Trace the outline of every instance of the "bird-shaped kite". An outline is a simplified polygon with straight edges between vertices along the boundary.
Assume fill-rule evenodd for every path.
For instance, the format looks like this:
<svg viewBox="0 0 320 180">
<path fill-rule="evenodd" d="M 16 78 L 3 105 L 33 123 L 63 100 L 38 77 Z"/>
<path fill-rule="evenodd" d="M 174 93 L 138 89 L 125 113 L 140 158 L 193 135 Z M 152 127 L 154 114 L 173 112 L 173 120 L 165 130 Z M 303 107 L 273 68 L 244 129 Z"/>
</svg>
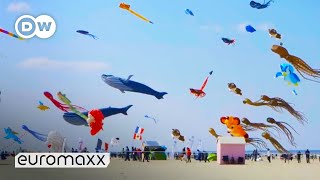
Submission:
<svg viewBox="0 0 320 180">
<path fill-rule="evenodd" d="M 284 63 L 280 65 L 281 72 L 277 72 L 275 78 L 282 77 L 284 78 L 284 82 L 285 81 L 290 85 L 298 86 L 298 84 L 300 81 L 299 77 L 294 72 L 294 68 L 289 64 Z M 297 95 L 297 93 L 294 88 L 292 92 L 296 95 Z"/>
<path fill-rule="evenodd" d="M 280 58 L 282 58 L 286 59 L 289 63 L 293 65 L 294 67 L 299 73 L 303 78 L 312 81 L 317 82 L 319 83 L 318 79 L 320 79 L 320 69 L 314 69 L 310 66 L 303 60 L 298 57 L 294 56 L 295 55 L 290 55 L 286 48 L 277 45 L 273 45 L 271 49 L 271 51 L 272 51 L 280 56 Z M 303 74 L 313 77 L 315 79 L 310 79 L 304 76 Z"/>
<path fill-rule="evenodd" d="M 19 134 L 15 132 L 9 127 L 8 128 L 4 128 L 4 129 L 6 136 L 3 138 L 8 139 L 12 139 L 19 144 L 22 144 L 22 142 L 18 136 L 15 134 Z"/>
<path fill-rule="evenodd" d="M 98 37 L 94 35 L 89 33 L 88 31 L 82 30 L 78 30 L 75 32 L 79 32 L 78 33 L 92 37 L 94 39 L 98 39 Z"/>
<path fill-rule="evenodd" d="M 120 3 L 119 7 L 122 9 L 126 10 L 138 17 L 143 20 L 152 24 L 154 23 L 151 21 L 139 14 L 130 9 L 130 5 L 129 4 L 121 3 Z"/>
<path fill-rule="evenodd" d="M 235 43 L 235 39 L 223 38 L 221 38 L 223 42 L 229 45 L 232 44 L 234 45 Z"/>
<path fill-rule="evenodd" d="M 209 78 L 213 73 L 213 71 L 211 71 L 204 82 L 201 88 L 199 89 L 194 89 L 190 88 L 190 93 L 194 95 L 194 97 L 195 95 L 197 99 L 199 97 L 201 98 L 207 95 L 206 94 L 204 91 L 204 87 L 205 88 Z"/>
<path fill-rule="evenodd" d="M 41 111 L 45 111 L 51 108 L 49 108 L 49 107 L 45 105 L 40 101 L 39 100 L 39 104 L 37 108 L 41 110 Z"/>
<path fill-rule="evenodd" d="M 234 83 L 228 83 L 228 87 L 230 91 L 234 92 L 236 94 L 242 96 L 242 94 L 241 89 L 237 88 L 236 84 Z"/>
<path fill-rule="evenodd" d="M 189 15 L 194 16 L 193 12 L 189 9 L 186 9 L 185 12 L 185 14 Z"/>
<path fill-rule="evenodd" d="M 20 40 L 24 40 L 24 38 L 20 37 L 19 36 L 5 30 L 0 28 L 0 32 L 1 32 L 8 35 L 12 37 L 14 37 Z"/>
</svg>

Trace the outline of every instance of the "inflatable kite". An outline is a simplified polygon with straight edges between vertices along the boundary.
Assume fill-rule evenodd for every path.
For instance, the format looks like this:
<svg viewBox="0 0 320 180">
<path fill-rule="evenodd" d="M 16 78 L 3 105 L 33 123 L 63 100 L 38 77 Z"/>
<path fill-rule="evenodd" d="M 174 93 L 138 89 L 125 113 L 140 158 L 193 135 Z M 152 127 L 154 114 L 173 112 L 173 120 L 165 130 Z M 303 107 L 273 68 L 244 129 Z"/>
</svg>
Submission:
<svg viewBox="0 0 320 180">
<path fill-rule="evenodd" d="M 120 143 L 120 138 L 116 137 L 113 137 L 111 140 L 110 145 L 111 143 L 112 147 L 114 146 L 118 146 Z"/>
<path fill-rule="evenodd" d="M 44 92 L 44 96 L 48 98 L 56 107 L 65 112 L 70 112 L 71 110 L 69 106 L 65 104 L 60 103 L 60 102 L 53 98 L 53 95 L 49 92 Z M 87 110 L 83 108 L 78 106 L 73 105 L 71 105 L 75 108 L 82 111 L 87 111 Z"/>
<path fill-rule="evenodd" d="M 241 122 L 244 124 L 244 129 L 246 129 L 246 131 L 250 131 L 250 129 L 247 130 L 247 126 L 248 128 L 248 126 L 253 128 L 256 129 L 262 130 L 262 131 L 270 133 L 271 132 L 267 129 L 269 128 L 275 130 L 279 133 L 281 132 L 281 129 L 276 126 L 264 124 L 265 123 L 254 123 L 250 122 L 247 118 L 242 118 Z"/>
<path fill-rule="evenodd" d="M 280 34 L 274 29 L 270 29 L 268 30 L 270 37 L 273 37 L 280 40 L 281 38 L 281 34 Z"/>
<path fill-rule="evenodd" d="M 158 121 L 158 120 L 154 118 L 147 115 L 143 116 L 148 119 L 152 119 L 156 124 Z"/>
<path fill-rule="evenodd" d="M 189 15 L 194 16 L 193 12 L 189 9 L 186 9 L 185 12 L 185 14 Z"/>
<path fill-rule="evenodd" d="M 237 88 L 237 87 L 235 83 L 228 83 L 229 92 L 230 91 L 231 91 L 238 95 L 242 96 L 242 94 L 241 89 Z"/>
<path fill-rule="evenodd" d="M 141 19 L 149 23 L 153 24 L 153 22 L 151 21 L 139 14 L 130 9 L 130 5 L 124 3 L 120 3 L 119 7 L 122 9 L 129 11 L 131 13 Z"/>
<path fill-rule="evenodd" d="M 234 39 L 222 38 L 222 41 L 227 44 L 230 45 L 231 44 L 235 44 L 235 40 Z"/>
<path fill-rule="evenodd" d="M 215 137 L 217 139 L 219 139 L 217 138 L 221 136 L 219 135 L 218 135 L 214 129 L 213 128 L 209 128 L 209 133 Z"/>
<path fill-rule="evenodd" d="M 57 94 L 58 98 L 68 106 L 70 110 L 71 111 L 84 119 L 86 119 L 87 121 L 88 117 L 83 114 L 76 108 L 72 105 L 70 100 L 65 96 L 67 95 L 60 93 L 62 92 L 58 92 Z"/>
<path fill-rule="evenodd" d="M 98 39 L 98 37 L 94 36 L 96 35 L 90 34 L 88 31 L 80 30 L 75 31 L 78 33 L 92 37 L 94 39 Z"/>
<path fill-rule="evenodd" d="M 12 33 L 0 28 L 0 32 L 8 35 L 12 37 L 14 37 L 20 40 L 25 40 L 23 38 L 16 35 Z"/>
<path fill-rule="evenodd" d="M 207 77 L 202 85 L 203 86 L 199 89 L 194 89 L 190 88 L 190 93 L 194 95 L 197 99 L 199 97 L 201 98 L 207 95 L 206 94 L 204 91 L 203 91 L 207 84 L 209 77 L 212 75 L 213 71 L 211 71 Z"/>
<path fill-rule="evenodd" d="M 49 149 L 53 152 L 63 152 L 66 146 L 65 143 L 66 145 L 66 138 L 62 136 L 62 135 L 55 131 L 50 131 L 48 134 L 47 140 L 46 143 Z"/>
<path fill-rule="evenodd" d="M 4 138 L 7 139 L 12 139 L 19 144 L 23 144 L 22 143 L 21 139 L 15 134 L 19 134 L 13 131 L 12 130 L 9 126 L 8 128 L 4 128 L 4 131 L 6 135 Z"/>
<path fill-rule="evenodd" d="M 301 112 L 295 110 L 289 103 L 282 99 L 278 97 L 271 98 L 265 95 L 262 95 L 260 99 L 258 101 L 254 102 L 247 98 L 242 102 L 245 104 L 246 104 L 254 106 L 267 106 L 278 112 L 282 112 L 283 109 L 287 110 L 290 114 L 294 116 L 300 123 L 305 124 L 303 123 L 308 121 L 306 120 Z"/>
<path fill-rule="evenodd" d="M 158 99 L 163 99 L 163 96 L 167 94 L 166 92 L 159 92 L 143 84 L 133 81 L 129 80 L 131 79 L 133 75 L 131 75 L 126 79 L 121 78 L 113 76 L 114 75 L 107 75 L 103 74 L 102 76 L 102 80 L 107 84 L 110 86 L 115 88 L 119 90 L 123 93 L 125 93 L 125 91 L 127 91 L 145 94 L 149 95 L 154 96 Z"/>
<path fill-rule="evenodd" d="M 270 6 L 270 3 L 274 1 L 273 0 L 269 0 L 266 4 L 264 0 L 264 3 L 263 4 L 257 3 L 259 2 L 252 1 L 251 0 L 250 5 L 252 8 L 261 9 L 268 8 L 266 7 Z"/>
<path fill-rule="evenodd" d="M 285 134 L 287 137 L 290 143 L 294 146 L 296 146 L 296 143 L 294 141 L 294 137 L 291 132 L 290 129 L 285 126 L 286 125 L 296 132 L 298 134 L 294 128 L 287 123 L 285 122 L 276 121 L 272 118 L 268 117 L 270 118 L 267 118 L 267 122 L 269 122 L 269 123 L 277 125 Z"/>
<path fill-rule="evenodd" d="M 247 32 L 248 32 L 252 33 L 256 31 L 257 30 L 250 25 L 247 25 L 245 28 Z"/>
<path fill-rule="evenodd" d="M 45 111 L 51 108 L 49 108 L 49 107 L 44 105 L 40 100 L 39 103 L 39 104 L 37 108 L 41 110 L 41 111 Z"/>
<path fill-rule="evenodd" d="M 263 137 L 268 140 L 269 140 L 279 153 L 288 153 L 290 152 L 286 150 L 276 139 L 271 136 L 270 135 L 269 133 L 265 132 L 262 133 L 262 137 Z"/>
<path fill-rule="evenodd" d="M 185 141 L 184 135 L 183 137 L 178 129 L 172 129 L 172 136 L 177 139 L 183 142 Z"/>
<path fill-rule="evenodd" d="M 271 49 L 272 51 L 280 56 L 280 58 L 282 58 L 286 59 L 289 63 L 293 65 L 294 67 L 299 73 L 303 78 L 311 81 L 318 82 L 317 79 L 320 78 L 320 69 L 314 69 L 311 67 L 303 60 L 298 57 L 289 54 L 286 48 L 277 45 L 273 45 Z M 315 79 L 310 79 L 304 76 L 303 74 L 313 77 Z"/>
<path fill-rule="evenodd" d="M 63 118 L 65 121 L 73 125 L 80 126 L 88 126 L 88 124 L 87 119 L 82 118 L 82 117 L 77 114 L 72 112 L 67 112 L 69 113 L 64 113 Z M 112 108 L 114 107 L 102 108 L 98 110 L 102 112 L 104 118 L 115 115 L 120 114 L 128 115 L 127 112 L 132 106 L 133 105 L 130 105 L 122 108 Z M 81 113 L 85 116 L 88 116 L 88 111 L 84 112 Z"/>
<path fill-rule="evenodd" d="M 294 72 L 294 68 L 289 64 L 284 63 L 280 65 L 281 72 L 277 72 L 275 77 L 277 78 L 279 77 L 283 77 L 285 82 L 287 82 L 289 86 L 290 85 L 298 86 L 298 84 L 300 81 L 299 77 Z M 296 95 L 297 95 L 297 94 L 294 88 L 292 92 Z"/>
<path fill-rule="evenodd" d="M 23 129 L 29 133 L 34 137 L 39 140 L 43 142 L 46 142 L 47 140 L 47 138 L 48 136 L 34 131 L 29 129 L 26 125 L 22 125 L 22 129 Z"/>
</svg>

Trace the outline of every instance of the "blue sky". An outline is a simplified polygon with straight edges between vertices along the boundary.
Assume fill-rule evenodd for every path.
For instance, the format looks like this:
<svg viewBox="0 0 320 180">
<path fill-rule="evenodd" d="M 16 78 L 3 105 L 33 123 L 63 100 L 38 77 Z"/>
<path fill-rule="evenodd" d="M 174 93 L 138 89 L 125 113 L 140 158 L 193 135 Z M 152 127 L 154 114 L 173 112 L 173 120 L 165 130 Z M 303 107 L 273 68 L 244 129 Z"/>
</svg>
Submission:
<svg viewBox="0 0 320 180">
<path fill-rule="evenodd" d="M 14 22 L 20 16 L 26 14 L 36 15 L 47 14 L 53 17 L 57 24 L 57 30 L 54 36 L 47 40 L 34 38 L 24 42 L 0 33 L 0 70 L 2 75 L 0 79 L 1 98 L 0 109 L 0 128 L 11 127 L 22 134 L 21 125 L 25 124 L 41 133 L 47 133 L 51 130 L 56 130 L 68 138 L 70 146 L 77 146 L 78 137 L 83 138 L 87 146 L 93 148 L 98 137 L 107 142 L 113 137 L 120 137 L 123 145 L 132 145 L 133 131 L 137 125 L 145 128 L 144 140 L 156 140 L 168 146 L 172 145 L 171 128 L 177 128 L 187 137 L 195 136 L 196 141 L 202 138 L 205 150 L 216 150 L 215 139 L 209 135 L 208 130 L 212 126 L 219 134 L 228 136 L 226 128 L 219 121 L 219 117 L 230 115 L 247 118 L 253 122 L 264 122 L 267 117 L 290 123 L 299 133 L 296 137 L 297 148 L 291 147 L 284 136 L 280 141 L 287 149 L 320 149 L 320 145 L 316 138 L 320 136 L 318 114 L 320 85 L 316 83 L 302 80 L 297 96 L 293 95 L 289 86 L 279 79 L 273 78 L 283 60 L 270 51 L 271 45 L 280 43 L 269 36 L 266 30 L 275 27 L 283 36 L 283 43 L 290 53 L 302 58 L 314 68 L 320 68 L 318 47 L 320 27 L 315 21 L 319 15 L 318 2 L 304 3 L 297 1 L 276 1 L 267 9 L 259 10 L 251 8 L 248 1 L 231 0 L 227 1 L 194 0 L 180 1 L 165 0 L 161 1 L 126 1 L 132 9 L 153 21 L 153 25 L 145 22 L 118 7 L 120 1 L 53 1 L 17 1 L 1 0 L 0 5 L 0 27 L 14 33 Z M 107 107 L 122 107 L 133 104 L 128 116 L 118 115 L 105 120 L 104 131 L 92 138 L 88 128 L 70 125 L 62 119 L 62 112 L 54 107 L 43 95 L 44 90 L 54 93 L 61 91 L 69 97 L 73 103 L 88 109 Z M 103 73 L 125 78 L 133 73 L 133 80 L 144 83 L 159 91 L 165 91 L 169 93 L 163 100 L 158 100 L 153 97 L 129 92 L 123 94 L 119 91 L 108 86 L 100 79 Z M 303 112 L 310 122 L 303 127 L 288 112 L 278 113 L 266 107 L 257 108 L 243 105 L 242 101 L 245 97 L 255 100 L 263 94 L 280 97 L 294 104 L 296 109 Z M 188 92 L 188 88 L 199 88 L 210 70 L 214 72 L 205 90 L 207 94 L 206 98 L 195 100 Z M 24 136 L 24 147 L 42 149 L 45 145 L 29 136 Z M 226 87 L 229 82 L 235 82 L 243 91 L 243 98 L 230 93 Z M 86 30 L 99 37 L 99 41 L 76 33 L 78 29 Z M 52 110 L 43 112 L 36 108 L 39 100 L 50 106 Z M 221 42 L 222 37 L 235 38 L 236 46 L 228 46 Z M 253 25 L 258 31 L 250 34 L 242 30 L 247 23 Z M 158 118 L 161 121 L 157 124 L 143 118 L 145 114 Z M 189 16 L 184 13 L 185 8 L 191 9 L 196 16 Z M 22 2 L 26 5 L 9 9 L 10 5 Z M 261 132 L 250 132 L 250 137 L 261 137 Z M 0 138 L 1 145 L 10 144 L 7 140 Z M 46 64 L 36 64 L 35 60 L 48 62 Z M 0 135 L 5 136 L 1 130 Z"/>
</svg>

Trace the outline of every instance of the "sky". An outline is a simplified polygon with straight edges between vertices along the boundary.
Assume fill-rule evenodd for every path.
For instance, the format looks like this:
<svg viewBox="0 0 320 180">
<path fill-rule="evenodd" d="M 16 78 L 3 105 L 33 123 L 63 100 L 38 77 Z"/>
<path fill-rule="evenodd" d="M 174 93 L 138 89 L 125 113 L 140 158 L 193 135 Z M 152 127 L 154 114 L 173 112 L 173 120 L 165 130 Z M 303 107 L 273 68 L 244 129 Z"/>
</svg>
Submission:
<svg viewBox="0 0 320 180">
<path fill-rule="evenodd" d="M 201 139 L 205 150 L 216 150 L 216 140 L 207 132 L 210 127 L 214 128 L 218 134 L 229 136 L 226 127 L 220 123 L 220 116 L 229 116 L 246 117 L 252 122 L 265 122 L 267 117 L 286 122 L 293 126 L 299 134 L 294 134 L 297 147 L 292 147 L 283 135 L 279 141 L 286 149 L 320 149 L 318 138 L 320 134 L 319 108 L 319 95 L 320 85 L 303 79 L 297 90 L 297 96 L 291 93 L 291 89 L 283 80 L 274 78 L 284 60 L 270 50 L 272 45 L 280 42 L 269 36 L 267 29 L 274 28 L 282 34 L 284 46 L 294 55 L 300 57 L 316 69 L 320 67 L 318 46 L 320 27 L 315 21 L 319 14 L 318 7 L 320 2 L 306 3 L 297 0 L 289 1 L 275 1 L 266 9 L 259 10 L 249 7 L 249 0 L 245 1 L 234 0 L 224 1 L 198 0 L 126 1 L 132 9 L 150 19 L 155 24 L 150 24 L 119 8 L 120 1 L 113 0 L 79 1 L 39 1 L 35 0 L 23 1 L 0 0 L 0 27 L 14 33 L 14 24 L 17 18 L 25 14 L 36 16 L 46 14 L 54 18 L 57 25 L 57 32 L 49 39 L 32 38 L 24 41 L 20 41 L 4 34 L 0 34 L 0 88 L 1 92 L 0 113 L 0 129 L 10 127 L 23 135 L 21 125 L 25 124 L 31 129 L 44 134 L 54 130 L 65 136 L 69 147 L 78 147 L 78 139 L 82 138 L 88 148 L 92 150 L 95 146 L 98 138 L 109 143 L 112 137 L 120 137 L 122 146 L 137 146 L 141 143 L 132 139 L 136 125 L 145 128 L 143 140 L 156 140 L 170 149 L 173 143 L 170 130 L 177 127 L 185 137 L 195 136 L 195 147 Z M 126 116 L 121 114 L 104 119 L 104 131 L 93 137 L 89 134 L 89 128 L 73 126 L 62 119 L 63 112 L 53 106 L 51 102 L 42 95 L 45 90 L 55 94 L 61 90 L 74 104 L 90 109 L 108 107 L 122 107 L 133 105 Z M 101 79 L 101 74 L 109 74 L 124 78 L 134 74 L 132 80 L 143 83 L 160 92 L 168 92 L 161 101 L 151 96 L 129 92 L 123 93 L 105 84 Z M 281 97 L 294 105 L 296 109 L 304 113 L 310 122 L 303 126 L 287 112 L 279 113 L 267 107 L 252 107 L 241 103 L 245 97 L 256 101 L 263 94 L 273 97 Z M 213 71 L 206 88 L 206 97 L 196 100 L 189 92 L 189 88 L 199 88 L 211 69 Z M 22 139 L 24 142 L 21 147 L 36 150 L 46 149 L 45 144 L 26 134 Z M 233 81 L 243 92 L 243 97 L 230 93 L 226 85 Z M 76 30 L 86 30 L 97 36 L 98 40 L 76 33 Z M 222 36 L 236 40 L 235 46 L 228 46 L 221 41 Z M 37 109 L 38 101 L 42 101 L 52 109 L 44 112 Z M 1 137 L 6 135 L 0 130 L 0 146 L 6 146 L 12 142 Z M 250 24 L 258 30 L 253 33 L 244 32 L 244 27 Z M 157 124 L 143 117 L 147 114 L 160 120 Z M 250 137 L 261 138 L 261 132 L 249 132 Z M 186 8 L 193 10 L 194 17 L 184 14 Z M 14 143 L 8 150 L 20 147 Z M 177 150 L 182 147 L 182 143 L 178 142 Z M 254 149 L 250 145 L 247 150 Z M 274 149 L 269 142 L 270 149 Z"/>
</svg>

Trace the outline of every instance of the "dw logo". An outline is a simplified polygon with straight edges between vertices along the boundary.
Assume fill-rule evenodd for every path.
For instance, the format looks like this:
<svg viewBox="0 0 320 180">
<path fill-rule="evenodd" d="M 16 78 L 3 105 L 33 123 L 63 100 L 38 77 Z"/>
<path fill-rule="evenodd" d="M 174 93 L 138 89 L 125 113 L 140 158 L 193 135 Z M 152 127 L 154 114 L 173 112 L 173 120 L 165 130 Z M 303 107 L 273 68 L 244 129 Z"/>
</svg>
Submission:
<svg viewBox="0 0 320 180">
<path fill-rule="evenodd" d="M 41 15 L 36 18 L 30 15 L 23 15 L 16 20 L 15 25 L 15 30 L 18 35 L 23 38 L 28 39 L 34 37 L 35 35 L 40 38 L 43 39 L 49 38 L 55 33 L 56 29 L 56 25 L 55 20 L 51 17 L 47 15 Z"/>
</svg>

